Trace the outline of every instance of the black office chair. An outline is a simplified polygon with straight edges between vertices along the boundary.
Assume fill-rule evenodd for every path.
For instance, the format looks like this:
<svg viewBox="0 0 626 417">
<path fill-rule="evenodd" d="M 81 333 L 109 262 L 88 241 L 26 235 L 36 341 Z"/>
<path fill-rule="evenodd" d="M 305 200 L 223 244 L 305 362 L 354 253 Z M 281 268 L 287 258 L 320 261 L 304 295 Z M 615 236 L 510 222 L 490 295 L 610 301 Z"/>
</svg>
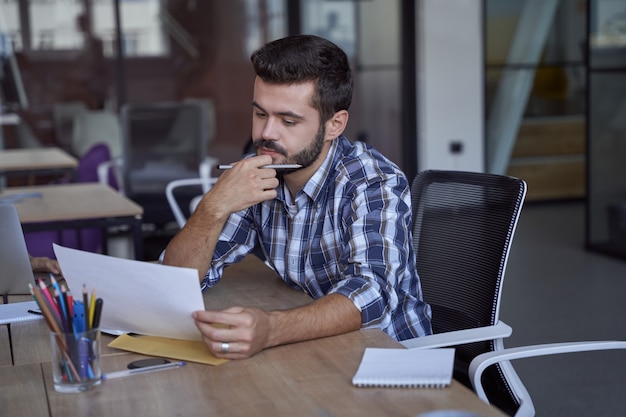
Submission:
<svg viewBox="0 0 626 417">
<path fill-rule="evenodd" d="M 413 240 L 424 298 L 432 307 L 433 335 L 404 341 L 403 345 L 410 348 L 428 348 L 450 346 L 456 347 L 454 378 L 477 392 L 479 397 L 512 416 L 534 416 L 534 407 L 527 391 L 509 361 L 516 358 L 589 350 L 626 348 L 626 342 L 603 342 L 551 344 L 505 349 L 502 340 L 511 334 L 511 328 L 499 320 L 500 300 L 508 256 L 526 192 L 526 183 L 520 179 L 502 175 L 469 172 L 428 170 L 419 173 L 412 184 Z"/>
</svg>

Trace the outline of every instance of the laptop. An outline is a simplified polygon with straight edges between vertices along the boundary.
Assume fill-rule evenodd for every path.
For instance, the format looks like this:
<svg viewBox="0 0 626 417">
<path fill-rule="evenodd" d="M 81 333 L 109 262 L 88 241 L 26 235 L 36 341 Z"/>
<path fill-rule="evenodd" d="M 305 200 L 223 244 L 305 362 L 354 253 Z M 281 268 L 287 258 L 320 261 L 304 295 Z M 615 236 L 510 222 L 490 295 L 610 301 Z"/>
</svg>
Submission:
<svg viewBox="0 0 626 417">
<path fill-rule="evenodd" d="M 28 283 L 35 284 L 34 276 L 29 257 L 22 228 L 17 211 L 14 205 L 10 204 L 0 204 L 0 295 L 13 294 L 30 294 Z"/>
</svg>

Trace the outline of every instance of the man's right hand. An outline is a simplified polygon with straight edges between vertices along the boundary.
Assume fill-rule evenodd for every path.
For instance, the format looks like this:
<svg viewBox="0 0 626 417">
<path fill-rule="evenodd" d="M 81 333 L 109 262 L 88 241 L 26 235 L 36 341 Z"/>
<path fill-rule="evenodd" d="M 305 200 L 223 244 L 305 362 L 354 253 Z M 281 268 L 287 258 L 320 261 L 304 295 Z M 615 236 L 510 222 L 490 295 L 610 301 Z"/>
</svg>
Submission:
<svg viewBox="0 0 626 417">
<path fill-rule="evenodd" d="M 171 240 L 166 249 L 163 264 L 194 268 L 199 271 L 199 279 L 203 278 L 210 265 L 213 252 L 221 231 L 230 214 L 243 210 L 263 201 L 275 198 L 277 194 L 276 189 L 279 184 L 275 169 L 260 168 L 272 162 L 272 157 L 264 155 L 244 159 L 235 163 L 233 167 L 223 173 L 213 187 L 204 196 L 182 230 Z"/>
<path fill-rule="evenodd" d="M 202 200 L 196 210 L 210 210 L 213 215 L 224 218 L 235 212 L 245 209 L 261 202 L 275 198 L 277 194 L 276 189 L 279 184 L 275 169 L 261 167 L 272 163 L 271 156 L 261 155 L 244 159 L 234 163 L 232 168 L 222 173 L 215 184 Z"/>
</svg>

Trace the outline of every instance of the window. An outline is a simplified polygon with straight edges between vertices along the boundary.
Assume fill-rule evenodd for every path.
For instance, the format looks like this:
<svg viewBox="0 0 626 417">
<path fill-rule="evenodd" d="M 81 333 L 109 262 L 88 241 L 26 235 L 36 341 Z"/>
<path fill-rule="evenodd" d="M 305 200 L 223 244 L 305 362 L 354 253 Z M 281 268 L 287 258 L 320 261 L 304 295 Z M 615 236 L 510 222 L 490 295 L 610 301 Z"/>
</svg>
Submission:
<svg viewBox="0 0 626 417">
<path fill-rule="evenodd" d="M 103 40 L 105 55 L 110 58 L 114 56 L 115 35 L 114 0 L 91 0 L 91 19 L 87 19 L 87 26 L 82 26 L 81 17 L 84 13 L 84 0 L 0 0 L 0 49 L 6 43 L 10 42 L 16 51 L 23 50 L 30 51 L 63 52 L 79 50 L 85 45 L 84 33 L 91 33 L 95 38 Z M 158 0 L 121 0 L 121 7 L 124 18 L 122 30 L 124 48 L 130 56 L 162 56 L 169 53 L 166 33 L 176 31 L 176 25 L 162 8 L 162 2 Z M 30 33 L 23 33 L 21 21 L 26 21 Z"/>
</svg>

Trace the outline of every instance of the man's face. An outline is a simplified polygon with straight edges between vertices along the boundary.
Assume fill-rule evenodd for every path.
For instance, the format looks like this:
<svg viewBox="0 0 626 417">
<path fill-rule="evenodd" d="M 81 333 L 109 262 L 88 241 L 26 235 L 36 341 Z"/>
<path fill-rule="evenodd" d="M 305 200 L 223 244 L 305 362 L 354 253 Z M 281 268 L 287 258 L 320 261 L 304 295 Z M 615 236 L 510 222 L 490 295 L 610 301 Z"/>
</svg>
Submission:
<svg viewBox="0 0 626 417">
<path fill-rule="evenodd" d="M 305 168 L 310 166 L 317 161 L 321 153 L 325 139 L 325 132 L 324 125 L 320 123 L 318 111 L 311 105 L 314 88 L 313 83 L 283 85 L 265 83 L 257 77 L 254 87 L 252 136 L 258 155 L 265 154 L 272 156 L 273 164 L 300 164 Z M 281 174 L 288 174 L 286 170 Z"/>
</svg>

